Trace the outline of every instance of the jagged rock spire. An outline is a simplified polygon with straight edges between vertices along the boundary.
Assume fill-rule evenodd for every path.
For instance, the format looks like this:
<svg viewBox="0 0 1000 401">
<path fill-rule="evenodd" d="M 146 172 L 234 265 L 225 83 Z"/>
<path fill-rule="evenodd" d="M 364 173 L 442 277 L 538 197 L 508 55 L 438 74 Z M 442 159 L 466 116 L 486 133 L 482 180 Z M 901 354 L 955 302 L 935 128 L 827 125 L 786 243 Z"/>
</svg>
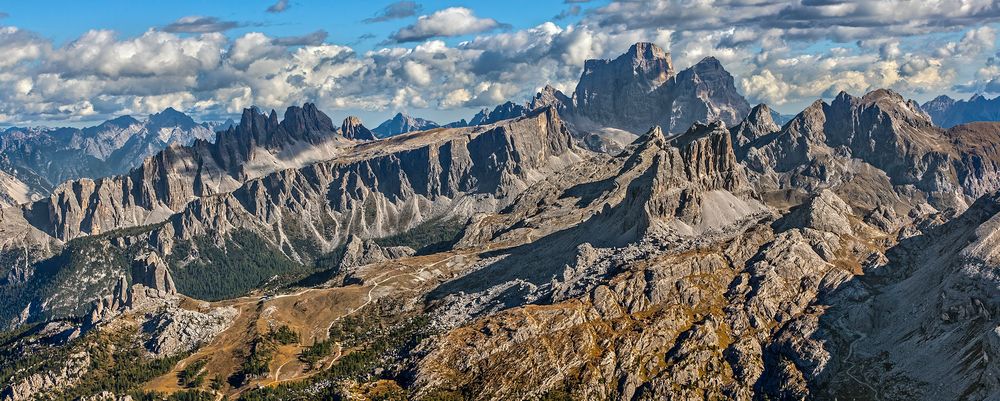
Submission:
<svg viewBox="0 0 1000 401">
<path fill-rule="evenodd" d="M 753 141 L 766 135 L 782 129 L 774 120 L 773 116 L 774 112 L 765 104 L 759 104 L 754 107 L 743 121 L 739 124 L 731 129 L 732 133 L 734 147 L 739 155 L 745 147 Z"/>
<path fill-rule="evenodd" d="M 323 113 L 312 103 L 306 103 L 301 107 L 291 107 L 287 108 L 281 125 L 290 132 L 297 133 L 315 132 L 320 133 L 329 133 L 335 130 L 332 120 L 327 115 Z"/>
<path fill-rule="evenodd" d="M 360 118 L 353 116 L 349 116 L 342 122 L 341 132 L 344 137 L 349 139 L 364 140 L 375 140 L 377 139 L 373 133 L 362 124 Z"/>
<path fill-rule="evenodd" d="M 573 95 L 572 114 L 583 117 L 593 123 L 639 133 L 654 125 L 660 125 L 665 131 L 673 133 L 681 132 L 697 121 L 709 121 L 720 119 L 730 124 L 736 124 L 750 109 L 749 103 L 737 92 L 733 76 L 726 71 L 717 59 L 708 57 L 691 67 L 676 73 L 669 53 L 649 43 L 636 43 L 624 54 L 612 60 L 588 60 Z"/>
<path fill-rule="evenodd" d="M 133 279 L 136 284 L 141 284 L 153 290 L 162 295 L 172 295 L 177 294 L 177 290 L 166 263 L 156 253 L 148 252 L 139 256 L 133 261 L 132 268 Z"/>
</svg>

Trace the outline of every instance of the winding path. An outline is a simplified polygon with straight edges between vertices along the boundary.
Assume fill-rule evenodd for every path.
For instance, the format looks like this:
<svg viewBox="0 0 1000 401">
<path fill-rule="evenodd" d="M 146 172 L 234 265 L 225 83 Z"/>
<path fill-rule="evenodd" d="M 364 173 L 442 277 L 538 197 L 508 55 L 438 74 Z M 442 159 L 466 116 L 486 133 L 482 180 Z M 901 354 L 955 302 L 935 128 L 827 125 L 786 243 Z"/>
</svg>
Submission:
<svg viewBox="0 0 1000 401">
<path fill-rule="evenodd" d="M 865 381 L 861 380 L 852 374 L 850 371 L 857 367 L 857 363 L 851 360 L 857 342 L 867 337 L 866 334 L 856 331 L 843 324 L 843 319 L 847 316 L 846 313 L 836 320 L 838 326 L 841 330 L 846 332 L 852 337 L 857 336 L 849 343 L 848 352 L 844 360 L 849 366 L 844 371 L 846 375 L 856 382 L 868 388 L 875 401 L 879 401 L 878 393 L 879 393 L 875 387 Z"/>
</svg>

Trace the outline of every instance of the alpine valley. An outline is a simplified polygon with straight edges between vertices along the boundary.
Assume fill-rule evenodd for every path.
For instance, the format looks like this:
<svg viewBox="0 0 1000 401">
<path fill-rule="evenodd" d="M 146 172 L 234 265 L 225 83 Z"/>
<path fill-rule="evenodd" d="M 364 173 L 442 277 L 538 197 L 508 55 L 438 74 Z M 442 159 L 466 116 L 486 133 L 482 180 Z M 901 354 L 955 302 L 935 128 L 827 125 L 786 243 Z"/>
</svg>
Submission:
<svg viewBox="0 0 1000 401">
<path fill-rule="evenodd" d="M 763 103 L 751 107 L 719 60 L 710 56 L 690 66 L 675 66 L 669 53 L 649 43 L 637 43 L 613 60 L 588 60 L 572 94 L 547 86 L 525 103 L 508 102 L 458 122 L 441 124 L 401 113 L 370 130 L 355 116 L 337 123 L 310 102 L 278 112 L 247 108 L 237 123 L 199 123 L 172 108 L 141 121 L 124 116 L 87 129 L 12 128 L 0 133 L 0 370 L 0 400 L 398 400 L 453 400 L 866 399 L 885 400 L 1000 399 L 1000 123 L 983 121 L 1000 110 L 981 97 L 959 102 L 942 97 L 922 106 L 887 88 L 816 101 L 794 116 L 781 116 Z"/>
</svg>

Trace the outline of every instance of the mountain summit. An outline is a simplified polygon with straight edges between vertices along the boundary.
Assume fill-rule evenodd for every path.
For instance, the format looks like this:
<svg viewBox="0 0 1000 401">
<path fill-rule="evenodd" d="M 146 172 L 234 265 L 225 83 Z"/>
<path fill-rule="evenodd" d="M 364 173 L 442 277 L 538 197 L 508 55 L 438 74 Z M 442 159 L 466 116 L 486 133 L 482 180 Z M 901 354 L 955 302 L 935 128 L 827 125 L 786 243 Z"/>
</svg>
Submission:
<svg viewBox="0 0 1000 401">
<path fill-rule="evenodd" d="M 717 59 L 709 57 L 686 69 L 676 73 L 669 53 L 651 43 L 636 43 L 624 54 L 612 60 L 587 60 L 573 97 L 574 106 L 573 115 L 603 126 L 622 129 L 633 132 L 642 132 L 657 124 L 672 133 L 682 132 L 695 122 L 705 123 L 720 119 L 730 126 L 738 123 L 750 110 L 749 104 L 736 90 L 734 80 Z"/>
<path fill-rule="evenodd" d="M 415 131 L 421 131 L 439 127 L 440 125 L 432 121 L 414 117 L 402 113 L 398 113 L 392 118 L 385 121 L 372 130 L 378 137 L 384 138 Z"/>
</svg>

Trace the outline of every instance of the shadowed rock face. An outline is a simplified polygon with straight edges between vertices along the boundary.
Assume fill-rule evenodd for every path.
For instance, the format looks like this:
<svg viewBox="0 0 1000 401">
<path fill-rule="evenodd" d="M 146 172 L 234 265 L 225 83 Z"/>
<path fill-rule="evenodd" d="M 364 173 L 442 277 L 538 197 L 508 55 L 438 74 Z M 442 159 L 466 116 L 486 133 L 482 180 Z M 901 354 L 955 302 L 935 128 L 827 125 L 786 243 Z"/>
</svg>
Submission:
<svg viewBox="0 0 1000 401">
<path fill-rule="evenodd" d="M 416 131 L 423 131 L 439 127 L 440 125 L 434 122 L 420 118 L 411 117 L 402 113 L 398 113 L 392 118 L 385 121 L 375 128 L 372 131 L 380 137 L 384 138 L 406 133 Z"/>
<path fill-rule="evenodd" d="M 669 129 L 669 114 L 663 115 L 663 110 L 670 110 L 664 99 L 653 93 L 669 81 L 675 71 L 669 54 L 653 44 L 647 43 L 636 43 L 624 54 L 612 60 L 586 60 L 582 74 L 574 92 L 575 114 L 585 116 L 595 122 L 630 130 L 638 130 L 642 133 L 654 125 L 660 125 Z"/>
<path fill-rule="evenodd" d="M 829 105 L 818 100 L 778 130 L 770 123 L 754 124 L 762 118 L 751 118 L 733 129 L 735 140 L 745 143 L 738 152 L 749 168 L 761 177 L 761 182 L 790 179 L 819 185 L 836 186 L 841 178 L 849 186 L 846 177 L 864 175 L 866 169 L 879 173 L 864 180 L 886 180 L 900 190 L 919 190 L 932 206 L 939 209 L 954 208 L 961 210 L 982 194 L 997 177 L 995 155 L 981 149 L 982 144 L 991 142 L 994 127 L 985 125 L 970 129 L 956 128 L 952 134 L 936 127 L 918 105 L 889 90 L 876 90 L 859 98 L 842 92 Z M 774 130 L 766 135 L 760 132 Z"/>
<path fill-rule="evenodd" d="M 644 132 L 654 125 L 659 125 L 669 133 L 683 132 L 695 122 L 708 123 L 720 119 L 730 126 L 738 123 L 750 110 L 749 104 L 735 89 L 734 80 L 717 59 L 709 57 L 689 68 L 676 73 L 668 53 L 650 43 L 639 43 L 634 45 L 624 54 L 613 60 L 588 60 L 574 94 L 574 116 L 585 118 L 596 124 L 637 132 Z"/>
<path fill-rule="evenodd" d="M 562 113 L 572 108 L 573 104 L 572 99 L 550 85 L 546 85 L 541 91 L 537 93 L 529 103 L 528 108 L 532 110 L 550 106 L 554 107 Z"/>
<path fill-rule="evenodd" d="M 650 234 L 648 230 L 665 230 L 690 235 L 721 229 L 750 214 L 763 210 L 747 180 L 743 167 L 737 162 L 729 132 L 720 121 L 709 125 L 697 124 L 680 136 L 667 140 L 658 126 L 636 141 L 637 146 L 626 165 L 637 163 L 636 167 L 646 169 L 637 180 L 630 183 L 625 197 L 629 203 L 618 208 L 624 215 L 613 214 L 610 220 L 622 219 L 629 226 L 637 227 L 641 237 Z M 717 210 L 720 201 L 726 206 Z"/>
<path fill-rule="evenodd" d="M 341 128 L 341 133 L 345 138 L 359 140 L 373 140 L 377 139 L 374 134 L 363 125 L 358 117 L 350 116 L 343 121 Z"/>
<path fill-rule="evenodd" d="M 471 126 L 492 124 L 504 120 L 520 117 L 526 115 L 530 110 L 524 106 L 509 101 L 497 106 L 491 111 L 484 109 L 475 115 L 469 122 Z"/>
<path fill-rule="evenodd" d="M 759 104 L 752 109 L 747 116 L 739 124 L 732 128 L 732 138 L 735 151 L 740 159 L 745 159 L 747 150 L 750 144 L 767 135 L 779 131 L 781 127 L 773 120 L 773 112 L 766 104 Z"/>
<path fill-rule="evenodd" d="M 990 193 L 1000 186 L 1000 155 L 996 144 L 1000 143 L 1000 123 L 994 122 L 981 122 L 958 125 L 947 130 L 945 134 L 956 148 L 959 160 L 955 161 L 958 178 L 962 187 L 970 198 L 977 198 Z"/>
<path fill-rule="evenodd" d="M 166 263 L 154 252 L 149 252 L 139 256 L 133 261 L 132 268 L 133 283 L 141 284 L 148 288 L 157 292 L 162 296 L 177 295 L 177 290 Z"/>
<path fill-rule="evenodd" d="M 317 109 L 315 105 L 311 103 L 305 103 L 302 108 L 295 107 L 289 108 L 285 112 L 282 126 L 293 135 L 311 142 L 318 140 L 333 134 L 335 130 L 331 119 L 323 113 Z"/>
</svg>

